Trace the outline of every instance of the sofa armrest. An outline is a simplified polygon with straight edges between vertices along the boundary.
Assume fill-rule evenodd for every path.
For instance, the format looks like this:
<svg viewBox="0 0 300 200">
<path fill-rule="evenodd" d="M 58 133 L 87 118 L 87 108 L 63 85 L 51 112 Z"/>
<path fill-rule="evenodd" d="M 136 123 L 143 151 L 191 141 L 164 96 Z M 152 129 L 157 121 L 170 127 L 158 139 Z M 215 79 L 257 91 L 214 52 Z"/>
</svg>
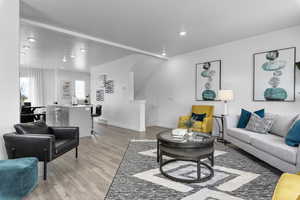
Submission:
<svg viewBox="0 0 300 200">
<path fill-rule="evenodd" d="M 79 127 L 49 127 L 49 129 L 50 133 L 54 135 L 56 137 L 54 138 L 63 139 L 78 139 L 79 141 Z"/>
<path fill-rule="evenodd" d="M 25 157 L 37 157 L 40 161 L 44 161 L 46 157 L 47 162 L 48 161 L 52 160 L 52 156 L 54 151 L 55 145 L 55 139 L 54 135 L 44 134 L 22 134 L 10 133 L 3 135 L 3 136 L 8 156 L 9 159 Z"/>
<path fill-rule="evenodd" d="M 239 120 L 239 115 L 226 115 L 228 116 L 224 116 L 224 137 L 227 138 L 227 129 L 230 128 L 236 128 Z"/>
<path fill-rule="evenodd" d="M 212 132 L 213 122 L 213 118 L 211 117 L 208 117 L 204 118 L 202 125 L 203 131 L 203 132 L 208 133 Z"/>
<path fill-rule="evenodd" d="M 224 126 L 225 130 L 228 128 L 236 128 L 239 120 L 239 115 L 228 115 L 223 118 L 225 118 L 224 121 Z"/>
</svg>

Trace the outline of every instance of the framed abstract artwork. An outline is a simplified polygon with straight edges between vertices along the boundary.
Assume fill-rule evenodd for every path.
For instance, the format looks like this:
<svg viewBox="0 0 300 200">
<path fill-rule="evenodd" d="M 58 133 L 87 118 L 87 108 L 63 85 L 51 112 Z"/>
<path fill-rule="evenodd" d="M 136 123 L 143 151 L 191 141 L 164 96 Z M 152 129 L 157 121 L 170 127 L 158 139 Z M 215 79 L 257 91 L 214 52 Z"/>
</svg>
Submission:
<svg viewBox="0 0 300 200">
<path fill-rule="evenodd" d="M 104 99 L 104 90 L 102 89 L 98 89 L 100 90 L 96 90 L 96 101 L 102 101 L 103 103 Z"/>
<path fill-rule="evenodd" d="M 290 48 L 280 49 L 257 53 L 253 54 L 253 101 L 278 101 L 295 102 L 295 70 L 296 48 L 291 46 Z"/>
<path fill-rule="evenodd" d="M 221 88 L 221 60 L 215 60 L 213 61 L 206 62 L 204 63 L 200 63 L 196 64 L 196 85 L 195 90 L 196 88 L 195 94 L 197 102 L 198 101 L 216 101 L 218 92 Z"/>
<path fill-rule="evenodd" d="M 105 83 L 105 93 L 110 94 L 114 93 L 114 81 L 112 80 L 107 80 Z"/>
<path fill-rule="evenodd" d="M 72 91 L 71 93 L 72 89 L 72 82 L 70 81 L 62 81 L 62 99 L 71 99 L 72 97 Z"/>
</svg>

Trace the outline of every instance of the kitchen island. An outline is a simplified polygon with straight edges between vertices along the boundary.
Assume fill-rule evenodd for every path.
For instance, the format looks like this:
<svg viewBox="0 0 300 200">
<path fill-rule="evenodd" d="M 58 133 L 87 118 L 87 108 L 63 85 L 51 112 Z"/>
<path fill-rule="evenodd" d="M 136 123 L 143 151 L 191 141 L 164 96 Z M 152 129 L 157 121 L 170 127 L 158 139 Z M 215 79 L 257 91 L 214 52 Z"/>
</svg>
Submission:
<svg viewBox="0 0 300 200">
<path fill-rule="evenodd" d="M 47 125 L 52 126 L 77 126 L 79 127 L 80 137 L 84 137 L 91 136 L 92 121 L 91 114 L 91 109 L 92 105 L 75 105 L 77 106 L 69 105 L 48 105 L 47 108 L 47 112 L 46 121 Z"/>
</svg>

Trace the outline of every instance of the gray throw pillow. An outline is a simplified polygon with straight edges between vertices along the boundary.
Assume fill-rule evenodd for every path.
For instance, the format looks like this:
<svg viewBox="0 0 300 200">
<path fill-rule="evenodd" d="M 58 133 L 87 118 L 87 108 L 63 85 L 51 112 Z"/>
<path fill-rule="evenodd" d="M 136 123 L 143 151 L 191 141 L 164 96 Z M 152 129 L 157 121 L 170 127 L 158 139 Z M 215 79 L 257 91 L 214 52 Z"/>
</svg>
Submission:
<svg viewBox="0 0 300 200">
<path fill-rule="evenodd" d="M 276 135 L 283 137 L 287 137 L 286 136 L 289 130 L 292 126 L 296 119 L 299 115 L 293 114 L 295 115 L 291 114 L 287 115 L 283 114 L 276 114 L 276 116 L 274 118 L 274 122 L 270 130 L 270 133 Z"/>
<path fill-rule="evenodd" d="M 246 129 L 254 132 L 265 134 L 267 134 L 271 127 L 272 127 L 273 121 L 274 121 L 272 116 L 270 115 L 268 115 L 263 118 L 254 113 L 252 113 L 249 121 L 246 127 Z"/>
</svg>

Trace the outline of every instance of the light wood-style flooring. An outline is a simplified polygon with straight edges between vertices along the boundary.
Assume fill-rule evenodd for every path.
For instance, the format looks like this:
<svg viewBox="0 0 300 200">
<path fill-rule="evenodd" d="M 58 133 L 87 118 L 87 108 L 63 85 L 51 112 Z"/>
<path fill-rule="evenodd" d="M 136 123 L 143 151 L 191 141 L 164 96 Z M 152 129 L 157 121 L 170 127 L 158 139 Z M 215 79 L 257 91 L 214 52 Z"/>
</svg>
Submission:
<svg viewBox="0 0 300 200">
<path fill-rule="evenodd" d="M 163 130 L 163 128 L 157 127 L 151 127 L 147 128 L 146 132 L 142 133 L 109 126 L 98 126 L 96 128 L 98 134 L 89 138 L 84 138 L 80 140 L 79 152 L 79 156 L 77 160 L 75 158 L 75 152 L 72 151 L 49 163 L 48 172 L 48 181 L 43 181 L 40 176 L 39 184 L 35 190 L 27 197 L 24 199 L 29 200 L 99 200 L 104 199 L 105 196 L 127 148 L 130 139 L 154 139 L 157 133 Z"/>
</svg>

